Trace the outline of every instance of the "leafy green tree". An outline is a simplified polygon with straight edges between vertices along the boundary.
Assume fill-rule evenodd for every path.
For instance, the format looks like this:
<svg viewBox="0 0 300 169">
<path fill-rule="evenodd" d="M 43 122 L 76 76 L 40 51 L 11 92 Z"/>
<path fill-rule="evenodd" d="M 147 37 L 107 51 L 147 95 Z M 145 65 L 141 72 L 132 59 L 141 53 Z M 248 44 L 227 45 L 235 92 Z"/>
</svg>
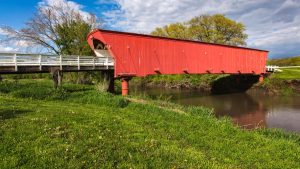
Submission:
<svg viewBox="0 0 300 169">
<path fill-rule="evenodd" d="M 69 23 L 64 23 L 56 26 L 56 30 L 57 32 L 58 38 L 55 42 L 60 46 L 62 55 L 63 54 L 70 55 L 93 55 L 93 51 L 92 50 L 89 46 L 86 40 L 87 35 L 88 35 L 91 30 L 91 25 L 87 24 L 86 22 L 82 21 L 78 20 L 80 21 L 73 21 Z"/>
<path fill-rule="evenodd" d="M 166 37 L 180 39 L 190 39 L 189 31 L 187 26 L 185 24 L 181 23 L 176 23 L 168 25 L 167 25 L 162 28 L 156 28 L 155 31 L 152 32 L 152 35 Z"/>
<path fill-rule="evenodd" d="M 216 14 L 214 15 L 203 15 L 193 18 L 187 22 L 183 23 L 179 23 L 167 25 L 162 28 L 156 28 L 151 34 L 153 35 L 174 38 L 192 40 L 196 40 L 198 41 L 214 43 L 231 45 L 238 46 L 245 46 L 246 44 L 245 40 L 249 37 L 244 32 L 246 27 L 241 23 L 232 20 L 220 14 Z"/>
<path fill-rule="evenodd" d="M 188 22 L 189 27 L 189 31 L 192 36 L 192 39 L 206 42 L 222 44 L 225 44 L 237 46 L 242 45 L 240 46 L 245 46 L 246 44 L 245 40 L 247 39 L 247 35 L 244 32 L 246 27 L 242 24 L 227 18 L 223 15 L 217 14 L 211 16 L 207 15 L 203 15 L 192 19 Z"/>
</svg>

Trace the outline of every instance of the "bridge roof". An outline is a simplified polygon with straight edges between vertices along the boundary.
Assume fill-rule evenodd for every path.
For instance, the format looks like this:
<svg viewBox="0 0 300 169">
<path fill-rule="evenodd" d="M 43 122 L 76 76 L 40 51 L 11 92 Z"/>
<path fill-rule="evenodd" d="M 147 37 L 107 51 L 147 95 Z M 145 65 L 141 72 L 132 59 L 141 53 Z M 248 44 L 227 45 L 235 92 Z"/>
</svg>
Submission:
<svg viewBox="0 0 300 169">
<path fill-rule="evenodd" d="M 192 42 L 193 43 L 207 44 L 220 46 L 224 46 L 228 47 L 244 49 L 260 51 L 264 52 L 268 52 L 270 51 L 261 49 L 253 48 L 252 48 L 240 46 L 227 45 L 223 44 L 213 43 L 199 41 L 193 40 L 188 40 L 173 38 L 163 37 L 151 35 L 145 34 L 135 33 L 127 32 L 117 31 L 101 29 L 94 29 L 92 32 L 91 31 L 87 37 L 87 39 L 94 33 L 100 31 L 100 32 L 115 33 L 128 35 L 137 36 L 147 37 L 151 38 L 171 40 L 178 41 Z"/>
</svg>

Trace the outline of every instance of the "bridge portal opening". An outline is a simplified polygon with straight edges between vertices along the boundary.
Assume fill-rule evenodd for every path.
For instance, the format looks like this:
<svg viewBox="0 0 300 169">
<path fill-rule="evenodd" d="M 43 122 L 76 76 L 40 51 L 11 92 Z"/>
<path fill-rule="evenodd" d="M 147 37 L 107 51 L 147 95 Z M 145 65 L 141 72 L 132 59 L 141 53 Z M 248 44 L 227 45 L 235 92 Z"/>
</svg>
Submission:
<svg viewBox="0 0 300 169">
<path fill-rule="evenodd" d="M 107 57 L 111 58 L 111 56 L 107 48 L 106 44 L 105 44 L 99 40 L 97 39 L 93 39 L 94 51 L 95 55 L 98 57 Z"/>
</svg>

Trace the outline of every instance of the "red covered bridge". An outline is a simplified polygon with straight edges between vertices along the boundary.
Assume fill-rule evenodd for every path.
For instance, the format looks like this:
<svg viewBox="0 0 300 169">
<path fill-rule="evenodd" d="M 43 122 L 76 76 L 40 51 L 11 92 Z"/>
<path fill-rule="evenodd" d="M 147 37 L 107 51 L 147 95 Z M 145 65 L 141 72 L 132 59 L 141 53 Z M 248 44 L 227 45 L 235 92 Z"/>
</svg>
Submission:
<svg viewBox="0 0 300 169">
<path fill-rule="evenodd" d="M 152 75 L 157 74 L 216 74 L 246 74 L 261 75 L 260 81 L 266 70 L 266 63 L 268 51 L 256 49 L 224 45 L 200 42 L 196 41 L 182 40 L 166 38 L 140 34 L 120 32 L 104 30 L 93 30 L 88 36 L 88 43 L 95 52 L 96 54 L 107 53 L 113 57 L 115 65 L 115 77 L 122 79 L 122 94 L 125 95 L 128 93 L 128 82 L 131 77 Z"/>
</svg>

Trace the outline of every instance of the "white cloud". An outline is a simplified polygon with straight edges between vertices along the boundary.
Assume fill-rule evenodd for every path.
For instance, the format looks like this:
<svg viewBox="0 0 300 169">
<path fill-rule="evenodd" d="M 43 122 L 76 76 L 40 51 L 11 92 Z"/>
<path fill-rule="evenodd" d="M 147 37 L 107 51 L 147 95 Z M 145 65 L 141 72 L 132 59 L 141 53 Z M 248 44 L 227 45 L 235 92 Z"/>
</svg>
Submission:
<svg viewBox="0 0 300 169">
<path fill-rule="evenodd" d="M 24 40 L 12 41 L 6 41 L 0 40 L 1 44 L 0 42 L 0 52 L 20 52 L 27 53 L 31 51 L 32 51 L 38 47 L 38 46 L 33 44 L 30 42 Z"/>
<path fill-rule="evenodd" d="M 100 4 L 107 2 L 118 3 L 119 9 L 111 11 L 105 12 L 106 20 L 107 24 L 109 24 L 111 28 L 133 32 L 144 33 L 149 33 L 156 27 L 165 25 L 170 23 L 186 21 L 197 15 L 206 14 L 211 14 L 220 13 L 224 14 L 232 19 L 240 21 L 246 25 L 249 36 L 248 43 L 249 47 L 256 47 L 271 50 L 271 57 L 300 55 L 300 0 L 261 0 L 257 1 L 251 0 L 222 0 L 224 1 L 214 0 L 209 1 L 203 0 L 153 0 L 149 1 L 141 0 L 99 0 Z M 286 44 L 290 44 L 292 45 L 286 48 Z"/>
<path fill-rule="evenodd" d="M 90 13 L 87 12 L 83 10 L 83 6 L 82 5 L 77 3 L 73 1 L 65 0 L 44 0 L 38 3 L 38 5 L 39 7 L 43 9 L 43 8 L 47 9 L 49 7 L 47 6 L 57 7 L 61 9 L 63 11 L 59 11 L 65 13 L 70 13 L 74 11 L 79 12 L 79 13 L 83 18 L 84 20 L 88 22 L 89 21 L 91 17 Z M 61 13 L 56 13 L 57 16 L 61 15 L 59 14 Z"/>
<path fill-rule="evenodd" d="M 13 52 L 18 50 L 12 47 L 7 46 L 0 44 L 0 52 Z"/>
<path fill-rule="evenodd" d="M 75 2 L 66 0 L 44 0 L 41 2 L 39 2 L 38 6 L 40 7 L 51 6 L 55 6 L 64 8 L 66 10 L 74 10 L 79 11 L 83 13 L 87 13 L 81 10 L 83 8 L 82 5 L 79 4 Z"/>
<path fill-rule="evenodd" d="M 195 16 L 203 14 L 223 13 L 223 14 L 242 11 L 243 9 L 252 7 L 253 6 L 264 3 L 267 0 L 261 0 L 257 2 L 252 1 L 248 1 L 236 0 L 237 1 L 227 0 L 222 1 L 214 0 L 210 1 L 198 0 L 163 0 L 165 1 L 157 0 L 146 1 L 142 0 L 113 0 L 119 4 L 120 8 L 116 10 L 110 11 L 104 13 L 108 18 L 112 18 L 116 24 L 115 26 L 122 26 L 122 28 L 126 27 L 127 30 L 148 33 L 156 27 L 161 26 L 174 22 L 179 22 L 186 21 L 190 19 Z"/>
<path fill-rule="evenodd" d="M 0 35 L 5 35 L 5 31 L 1 28 L 0 29 Z"/>
<path fill-rule="evenodd" d="M 0 36 L 4 36 L 8 35 L 7 31 L 6 31 L 2 28 L 0 26 Z"/>
<path fill-rule="evenodd" d="M 23 48 L 33 47 L 34 45 L 32 42 L 23 40 L 18 40 L 20 41 L 15 41 L 14 44 L 16 46 Z"/>
</svg>

